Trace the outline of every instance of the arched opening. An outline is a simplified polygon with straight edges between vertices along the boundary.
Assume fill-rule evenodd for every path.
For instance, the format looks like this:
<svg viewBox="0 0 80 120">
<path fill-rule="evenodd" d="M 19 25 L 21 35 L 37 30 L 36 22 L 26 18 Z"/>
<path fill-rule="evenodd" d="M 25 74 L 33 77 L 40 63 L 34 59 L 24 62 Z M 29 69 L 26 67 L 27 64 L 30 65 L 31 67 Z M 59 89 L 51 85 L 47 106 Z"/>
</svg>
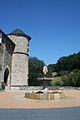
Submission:
<svg viewBox="0 0 80 120">
<path fill-rule="evenodd" d="M 6 68 L 4 74 L 4 82 L 7 86 L 8 75 L 9 77 L 9 72 L 8 68 Z"/>
</svg>

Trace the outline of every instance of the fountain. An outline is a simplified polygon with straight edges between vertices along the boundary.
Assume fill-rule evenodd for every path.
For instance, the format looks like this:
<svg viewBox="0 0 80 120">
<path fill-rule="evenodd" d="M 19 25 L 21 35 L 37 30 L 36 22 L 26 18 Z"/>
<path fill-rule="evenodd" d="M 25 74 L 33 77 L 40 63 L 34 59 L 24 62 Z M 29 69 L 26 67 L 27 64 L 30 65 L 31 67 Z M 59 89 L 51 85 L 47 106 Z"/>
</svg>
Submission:
<svg viewBox="0 0 80 120">
<path fill-rule="evenodd" d="M 35 91 L 26 92 L 25 95 L 26 98 L 40 100 L 53 100 L 60 99 L 64 99 L 65 96 L 63 92 L 62 91 L 58 91 L 54 90 L 55 91 L 51 90 L 48 90 L 48 82 L 52 81 L 54 79 L 52 78 L 47 78 L 47 73 L 48 71 L 47 66 L 44 66 L 43 69 L 44 77 L 42 78 L 37 78 L 37 80 L 39 80 L 43 81 L 43 90 Z"/>
<path fill-rule="evenodd" d="M 44 66 L 43 69 L 44 77 L 42 78 L 37 78 L 37 80 L 41 80 L 43 83 L 43 89 L 48 88 L 48 82 L 52 81 L 54 79 L 52 78 L 47 78 L 47 73 L 48 71 L 47 66 Z"/>
</svg>

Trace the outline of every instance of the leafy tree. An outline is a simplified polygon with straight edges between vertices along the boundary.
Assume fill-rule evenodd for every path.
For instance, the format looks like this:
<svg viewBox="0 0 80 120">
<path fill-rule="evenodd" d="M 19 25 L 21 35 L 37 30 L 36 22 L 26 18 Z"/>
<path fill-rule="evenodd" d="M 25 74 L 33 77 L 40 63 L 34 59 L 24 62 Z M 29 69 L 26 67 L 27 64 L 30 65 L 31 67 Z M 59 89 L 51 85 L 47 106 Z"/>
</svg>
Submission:
<svg viewBox="0 0 80 120">
<path fill-rule="evenodd" d="M 73 71 L 66 75 L 63 75 L 61 78 L 63 87 L 64 86 L 73 86 L 80 87 L 80 70 L 78 69 L 74 70 Z"/>
<path fill-rule="evenodd" d="M 66 56 L 59 58 L 59 59 L 55 65 L 53 64 L 49 65 L 49 71 L 52 72 L 57 72 L 57 76 L 56 74 L 55 79 L 57 77 L 61 77 L 61 80 L 60 85 L 71 86 L 80 86 L 80 52 L 76 53 L 78 54 L 74 54 L 67 56 Z M 54 85 L 58 84 L 59 86 L 59 82 L 56 83 L 55 81 L 56 84 Z"/>
<path fill-rule="evenodd" d="M 80 51 L 79 53 L 70 55 L 66 57 L 66 56 L 59 58 L 59 59 L 56 64 L 54 70 L 54 71 L 58 72 L 63 71 L 69 71 L 70 72 L 74 70 L 75 69 L 80 69 Z"/>
<path fill-rule="evenodd" d="M 48 67 L 48 77 L 52 77 L 52 73 L 54 72 L 55 68 L 55 64 L 49 64 Z"/>
<path fill-rule="evenodd" d="M 61 71 L 60 70 L 57 74 L 57 76 L 62 76 L 68 74 L 69 72 L 65 70 Z"/>
<path fill-rule="evenodd" d="M 30 86 L 34 86 L 41 85 L 41 81 L 38 81 L 37 78 L 42 77 L 43 77 L 43 66 L 46 64 L 44 62 L 40 60 L 36 57 L 30 57 L 29 60 L 29 81 L 28 82 Z"/>
<path fill-rule="evenodd" d="M 53 76 L 53 81 L 51 81 L 51 85 L 54 86 L 61 86 L 61 77 L 59 76 L 55 76 L 57 77 Z"/>
</svg>

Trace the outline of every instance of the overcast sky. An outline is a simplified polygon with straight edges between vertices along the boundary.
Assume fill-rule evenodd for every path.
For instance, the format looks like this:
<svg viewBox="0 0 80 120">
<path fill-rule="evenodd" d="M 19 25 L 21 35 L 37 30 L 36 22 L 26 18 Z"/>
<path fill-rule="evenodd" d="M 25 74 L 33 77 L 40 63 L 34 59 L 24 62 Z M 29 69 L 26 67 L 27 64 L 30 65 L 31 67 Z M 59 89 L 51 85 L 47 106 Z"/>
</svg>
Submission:
<svg viewBox="0 0 80 120">
<path fill-rule="evenodd" d="M 39 59 L 44 61 L 47 65 L 56 63 L 59 58 L 63 56 L 67 56 L 71 54 L 76 53 L 80 51 L 80 0 L 0 0 L 0 29 L 2 29 L 5 33 L 9 33 L 11 32 L 17 28 L 19 28 L 28 35 L 32 38 L 30 42 L 30 56 L 34 56 L 39 58 Z"/>
</svg>

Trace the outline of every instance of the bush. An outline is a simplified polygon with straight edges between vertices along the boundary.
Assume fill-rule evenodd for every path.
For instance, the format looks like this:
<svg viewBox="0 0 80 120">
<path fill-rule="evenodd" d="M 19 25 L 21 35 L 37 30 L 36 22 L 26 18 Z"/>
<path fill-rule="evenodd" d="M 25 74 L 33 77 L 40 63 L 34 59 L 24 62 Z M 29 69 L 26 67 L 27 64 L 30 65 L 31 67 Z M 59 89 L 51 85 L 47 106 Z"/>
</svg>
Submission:
<svg viewBox="0 0 80 120">
<path fill-rule="evenodd" d="M 2 83 L 2 90 L 5 89 L 5 83 Z"/>
<path fill-rule="evenodd" d="M 53 81 L 51 82 L 52 86 L 61 86 L 61 77 L 53 77 Z"/>
<path fill-rule="evenodd" d="M 62 76 L 68 74 L 69 72 L 65 70 L 61 71 L 59 71 L 57 75 L 60 76 Z"/>
<path fill-rule="evenodd" d="M 58 82 L 55 82 L 54 86 L 61 86 L 60 83 L 60 81 L 56 81 Z"/>
<path fill-rule="evenodd" d="M 69 75 L 70 74 L 61 76 L 62 86 L 71 86 L 71 81 Z"/>
<path fill-rule="evenodd" d="M 75 69 L 77 70 L 74 70 L 68 74 L 67 75 L 63 75 L 61 78 L 62 84 L 64 86 L 71 86 L 80 87 L 80 70 L 79 69 Z"/>
</svg>

